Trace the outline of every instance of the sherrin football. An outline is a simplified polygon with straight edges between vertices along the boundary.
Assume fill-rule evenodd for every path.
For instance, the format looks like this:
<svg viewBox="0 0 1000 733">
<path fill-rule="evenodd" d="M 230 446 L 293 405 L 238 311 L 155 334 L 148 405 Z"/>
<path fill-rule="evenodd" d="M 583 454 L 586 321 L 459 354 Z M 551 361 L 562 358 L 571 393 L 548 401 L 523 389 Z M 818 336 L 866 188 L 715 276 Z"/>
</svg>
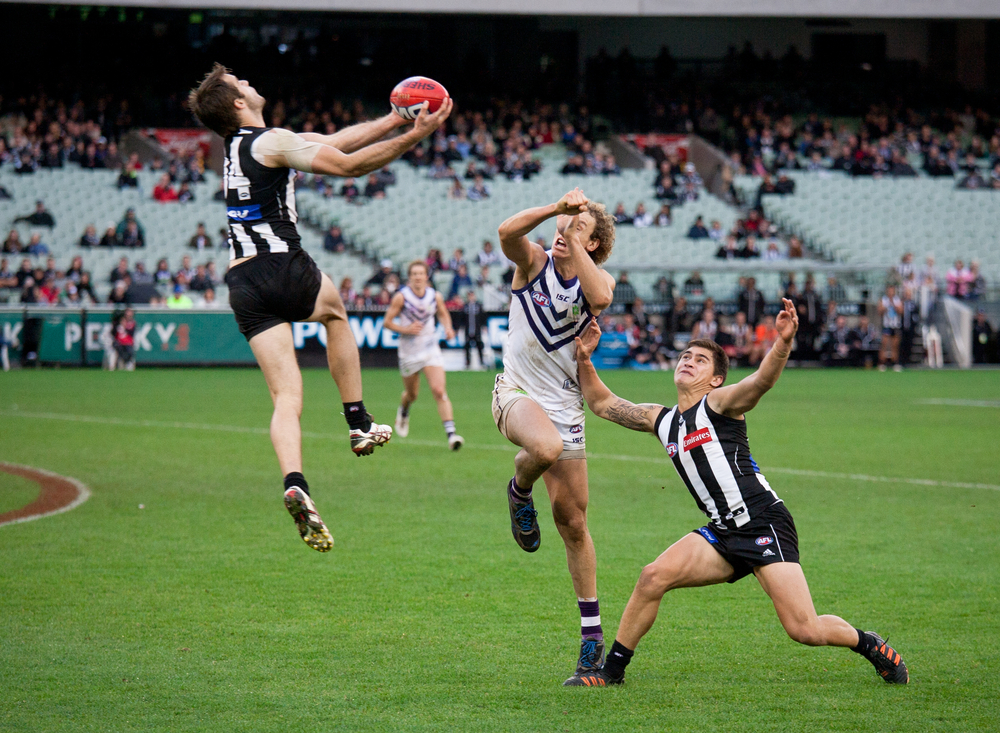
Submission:
<svg viewBox="0 0 1000 733">
<path fill-rule="evenodd" d="M 426 100 L 429 104 L 428 109 L 429 114 L 437 111 L 448 94 L 447 90 L 439 83 L 431 79 L 420 76 L 415 76 L 406 79 L 399 83 L 393 90 L 390 96 L 390 103 L 394 111 L 400 116 L 408 120 L 415 120 L 419 114 L 421 106 Z"/>
</svg>

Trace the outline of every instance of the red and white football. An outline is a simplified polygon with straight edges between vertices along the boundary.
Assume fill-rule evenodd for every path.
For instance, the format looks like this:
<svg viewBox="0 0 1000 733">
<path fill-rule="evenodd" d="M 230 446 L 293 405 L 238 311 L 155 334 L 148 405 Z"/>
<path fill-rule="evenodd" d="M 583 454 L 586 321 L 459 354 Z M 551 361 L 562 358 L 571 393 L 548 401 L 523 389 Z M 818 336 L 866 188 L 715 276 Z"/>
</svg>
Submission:
<svg viewBox="0 0 1000 733">
<path fill-rule="evenodd" d="M 394 111 L 400 116 L 408 120 L 415 120 L 419 114 L 421 106 L 426 100 L 429 104 L 428 109 L 429 114 L 437 111 L 448 94 L 447 90 L 439 83 L 431 79 L 420 76 L 415 76 L 406 79 L 399 83 L 393 90 L 390 96 L 390 103 Z"/>
</svg>

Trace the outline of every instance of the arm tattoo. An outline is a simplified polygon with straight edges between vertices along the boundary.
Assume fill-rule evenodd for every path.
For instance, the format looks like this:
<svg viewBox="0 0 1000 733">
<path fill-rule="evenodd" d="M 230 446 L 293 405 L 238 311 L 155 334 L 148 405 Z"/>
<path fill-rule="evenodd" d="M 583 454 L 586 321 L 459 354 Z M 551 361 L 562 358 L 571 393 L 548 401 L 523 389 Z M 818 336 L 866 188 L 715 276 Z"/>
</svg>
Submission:
<svg viewBox="0 0 1000 733">
<path fill-rule="evenodd" d="M 605 409 L 604 418 L 630 429 L 640 431 L 646 431 L 650 429 L 649 410 L 654 405 L 646 404 L 636 405 L 625 400 L 619 398 Z"/>
</svg>

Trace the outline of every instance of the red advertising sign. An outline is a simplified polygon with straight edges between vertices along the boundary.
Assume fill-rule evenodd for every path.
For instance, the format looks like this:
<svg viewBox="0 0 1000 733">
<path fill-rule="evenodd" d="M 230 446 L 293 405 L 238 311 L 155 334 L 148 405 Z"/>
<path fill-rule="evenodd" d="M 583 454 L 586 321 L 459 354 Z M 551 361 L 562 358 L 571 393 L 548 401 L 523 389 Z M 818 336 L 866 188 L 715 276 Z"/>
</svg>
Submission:
<svg viewBox="0 0 1000 733">
<path fill-rule="evenodd" d="M 668 157 L 676 154 L 681 162 L 686 162 L 688 157 L 689 140 L 687 135 L 681 134 L 668 134 L 650 133 L 648 134 L 637 134 L 627 135 L 623 138 L 634 145 L 643 153 L 649 147 L 660 147 Z"/>
<path fill-rule="evenodd" d="M 193 128 L 150 128 L 146 130 L 148 135 L 155 138 L 160 145 L 176 157 L 186 157 L 199 148 L 207 159 L 210 148 L 211 134 L 208 130 Z"/>
</svg>

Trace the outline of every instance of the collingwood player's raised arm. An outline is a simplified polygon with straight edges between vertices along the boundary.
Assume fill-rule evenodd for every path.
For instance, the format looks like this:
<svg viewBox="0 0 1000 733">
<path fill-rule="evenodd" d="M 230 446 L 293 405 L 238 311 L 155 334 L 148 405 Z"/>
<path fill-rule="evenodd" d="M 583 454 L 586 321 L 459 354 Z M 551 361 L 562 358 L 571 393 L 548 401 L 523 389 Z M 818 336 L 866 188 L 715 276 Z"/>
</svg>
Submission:
<svg viewBox="0 0 1000 733">
<path fill-rule="evenodd" d="M 595 415 L 633 430 L 654 433 L 657 419 L 664 409 L 662 405 L 649 403 L 635 404 L 618 397 L 609 390 L 598 375 L 590 359 L 591 355 L 599 343 L 601 336 L 600 328 L 593 319 L 581 336 L 575 339 L 579 384 L 589 407 Z"/>
<path fill-rule="evenodd" d="M 299 136 L 308 141 L 331 146 L 345 153 L 351 153 L 378 141 L 397 128 L 409 123 L 393 111 L 386 115 L 375 120 L 364 122 L 349 126 L 330 135 L 315 133 L 299 133 Z"/>
<path fill-rule="evenodd" d="M 756 371 L 736 384 L 714 389 L 708 397 L 709 406 L 718 413 L 731 417 L 739 417 L 756 406 L 761 397 L 775 385 L 782 372 L 790 354 L 792 342 L 798 327 L 798 318 L 795 306 L 791 300 L 782 298 L 783 309 L 777 316 L 775 323 L 778 337 Z"/>
<path fill-rule="evenodd" d="M 413 124 L 413 128 L 394 138 L 364 146 L 353 152 L 345 152 L 324 141 L 318 141 L 312 135 L 308 138 L 287 131 L 276 129 L 269 132 L 270 138 L 257 153 L 266 167 L 286 167 L 311 173 L 344 177 L 358 177 L 374 171 L 395 160 L 416 144 L 433 133 L 448 117 L 454 105 L 449 97 L 435 113 L 427 113 L 426 105 Z M 349 141 L 353 146 L 360 138 Z"/>
</svg>

